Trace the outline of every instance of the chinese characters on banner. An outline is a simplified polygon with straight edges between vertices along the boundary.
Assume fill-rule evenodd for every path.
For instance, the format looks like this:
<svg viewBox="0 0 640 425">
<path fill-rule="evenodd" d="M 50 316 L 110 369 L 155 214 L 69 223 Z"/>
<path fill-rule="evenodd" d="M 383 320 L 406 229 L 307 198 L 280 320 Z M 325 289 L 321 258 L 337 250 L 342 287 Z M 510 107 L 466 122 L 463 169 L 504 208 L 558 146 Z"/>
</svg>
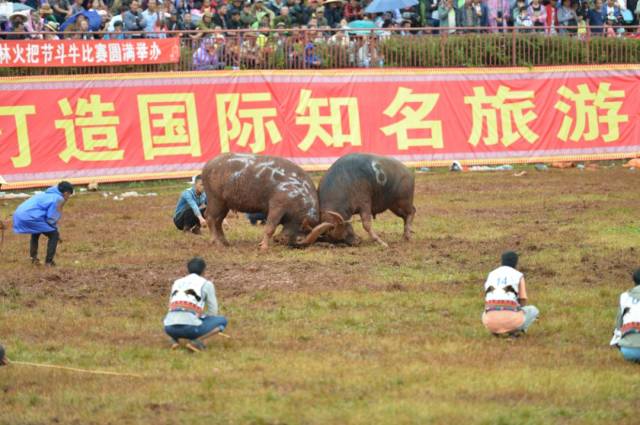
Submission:
<svg viewBox="0 0 640 425">
<path fill-rule="evenodd" d="M 329 165 L 335 159 L 354 150 L 394 156 L 407 161 L 422 162 L 467 159 L 479 162 L 521 160 L 528 158 L 612 158 L 640 152 L 640 119 L 633 102 L 640 94 L 640 68 L 635 78 L 617 78 L 615 70 L 597 79 L 571 75 L 565 71 L 556 78 L 498 78 L 468 79 L 395 81 L 391 75 L 388 82 L 359 80 L 341 84 L 304 82 L 292 83 L 244 81 L 234 74 L 192 74 L 183 79 L 168 74 L 165 79 L 128 79 L 124 76 L 93 86 L 90 79 L 76 83 L 76 87 L 52 88 L 28 81 L 20 91 L 8 84 L 0 86 L 0 175 L 15 183 L 60 177 L 163 175 L 197 170 L 208 160 L 223 152 L 243 152 L 284 156 L 300 163 Z"/>
<path fill-rule="evenodd" d="M 123 65 L 177 63 L 180 57 L 179 38 L 166 38 L 164 39 L 90 40 L 0 40 L 0 67 L 51 67 L 74 66 L 100 66 Z"/>
</svg>

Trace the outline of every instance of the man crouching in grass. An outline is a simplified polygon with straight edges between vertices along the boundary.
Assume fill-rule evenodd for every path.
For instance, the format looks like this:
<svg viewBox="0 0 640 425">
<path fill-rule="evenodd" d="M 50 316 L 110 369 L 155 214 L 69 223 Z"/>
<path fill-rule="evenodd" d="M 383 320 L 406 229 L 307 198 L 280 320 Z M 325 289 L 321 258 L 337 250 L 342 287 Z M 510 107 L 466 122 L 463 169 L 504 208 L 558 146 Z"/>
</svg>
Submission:
<svg viewBox="0 0 640 425">
<path fill-rule="evenodd" d="M 502 265 L 490 273 L 484 285 L 485 293 L 485 310 L 482 316 L 482 321 L 485 327 L 494 335 L 507 335 L 516 336 L 526 331 L 539 315 L 539 310 L 534 306 L 527 306 L 527 296 L 524 275 L 516 269 L 518 261 L 518 255 L 512 251 L 502 253 L 501 261 Z"/>
<path fill-rule="evenodd" d="M 189 273 L 186 277 L 176 280 L 172 286 L 169 305 L 169 311 L 164 320 L 165 331 L 172 339 L 172 349 L 176 349 L 184 344 L 190 351 L 199 352 L 205 349 L 204 341 L 219 332 L 223 331 L 227 324 L 227 318 L 218 315 L 218 306 L 213 283 L 202 276 L 206 267 L 205 261 L 199 257 L 195 257 L 188 262 L 187 267 Z"/>
<path fill-rule="evenodd" d="M 206 210 L 207 200 L 201 175 L 194 177 L 192 187 L 183 191 L 177 203 L 173 218 L 175 226 L 180 230 L 197 234 L 201 233 L 200 229 L 207 225 L 204 215 Z"/>
<path fill-rule="evenodd" d="M 614 336 L 610 344 L 619 348 L 625 360 L 640 363 L 640 269 L 637 269 L 633 274 L 634 287 L 620 295 L 620 304 L 616 320 L 616 326 L 614 332 Z"/>
</svg>

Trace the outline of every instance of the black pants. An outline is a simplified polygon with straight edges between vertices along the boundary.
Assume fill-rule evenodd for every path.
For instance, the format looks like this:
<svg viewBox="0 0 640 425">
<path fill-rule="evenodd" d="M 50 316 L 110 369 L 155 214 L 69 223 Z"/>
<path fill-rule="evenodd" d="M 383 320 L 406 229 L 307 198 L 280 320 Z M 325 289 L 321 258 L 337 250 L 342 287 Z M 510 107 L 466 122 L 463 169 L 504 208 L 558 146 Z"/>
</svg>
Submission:
<svg viewBox="0 0 640 425">
<path fill-rule="evenodd" d="M 59 233 L 56 229 L 55 231 L 33 234 L 31 235 L 30 248 L 30 255 L 32 259 L 38 258 L 38 251 L 39 239 L 42 233 L 48 238 L 46 258 L 45 261 L 47 264 L 53 262 L 59 240 Z"/>
<path fill-rule="evenodd" d="M 199 227 L 200 223 L 199 219 L 195 214 L 191 208 L 186 208 L 183 212 L 174 218 L 174 223 L 179 230 L 183 230 L 185 229 L 189 230 L 195 226 Z M 204 216 L 207 209 L 203 209 L 200 213 Z"/>
</svg>

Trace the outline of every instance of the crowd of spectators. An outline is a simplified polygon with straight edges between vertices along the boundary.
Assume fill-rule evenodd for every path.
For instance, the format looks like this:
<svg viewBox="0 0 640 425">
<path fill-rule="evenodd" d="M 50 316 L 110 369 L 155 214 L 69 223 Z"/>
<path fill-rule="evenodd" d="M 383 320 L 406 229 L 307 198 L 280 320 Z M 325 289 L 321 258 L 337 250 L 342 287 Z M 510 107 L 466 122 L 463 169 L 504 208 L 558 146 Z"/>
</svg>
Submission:
<svg viewBox="0 0 640 425">
<path fill-rule="evenodd" d="M 0 37 L 8 39 L 43 38 L 108 39 L 181 37 L 193 50 L 193 60 L 196 68 L 213 69 L 229 65 L 229 57 L 242 53 L 243 58 L 257 61 L 274 51 L 268 46 L 280 46 L 294 39 L 299 48 L 294 56 L 306 67 L 320 66 L 320 59 L 316 52 L 318 43 L 351 48 L 351 62 L 356 66 L 374 66 L 381 64 L 375 40 L 390 35 L 448 34 L 470 32 L 501 32 L 507 27 L 517 27 L 516 31 L 582 35 L 589 31 L 593 34 L 619 35 L 637 25 L 640 14 L 639 0 L 595 0 L 425 0 L 422 17 L 419 6 L 377 14 L 365 14 L 365 8 L 371 0 L 215 0 L 24 0 L 25 5 L 33 9 L 0 20 Z M 350 31 L 355 28 L 375 28 L 375 37 L 361 37 L 362 31 Z M 86 11 L 99 16 L 98 24 L 88 19 Z M 231 30 L 252 30 L 241 35 Z"/>
</svg>

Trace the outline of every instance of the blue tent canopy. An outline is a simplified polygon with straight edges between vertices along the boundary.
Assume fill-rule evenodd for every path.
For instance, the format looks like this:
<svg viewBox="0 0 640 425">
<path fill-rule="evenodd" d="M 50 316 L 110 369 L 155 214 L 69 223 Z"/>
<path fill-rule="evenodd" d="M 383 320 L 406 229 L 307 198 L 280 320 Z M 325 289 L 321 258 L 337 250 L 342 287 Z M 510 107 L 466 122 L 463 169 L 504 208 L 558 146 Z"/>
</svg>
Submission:
<svg viewBox="0 0 640 425">
<path fill-rule="evenodd" d="M 102 22 L 102 18 L 97 12 L 93 11 L 86 11 L 86 10 L 73 15 L 65 21 L 62 24 L 59 29 L 60 31 L 64 31 L 68 26 L 75 23 L 80 15 L 86 16 L 89 24 L 89 29 L 92 31 L 96 31 L 100 29 Z"/>
</svg>

